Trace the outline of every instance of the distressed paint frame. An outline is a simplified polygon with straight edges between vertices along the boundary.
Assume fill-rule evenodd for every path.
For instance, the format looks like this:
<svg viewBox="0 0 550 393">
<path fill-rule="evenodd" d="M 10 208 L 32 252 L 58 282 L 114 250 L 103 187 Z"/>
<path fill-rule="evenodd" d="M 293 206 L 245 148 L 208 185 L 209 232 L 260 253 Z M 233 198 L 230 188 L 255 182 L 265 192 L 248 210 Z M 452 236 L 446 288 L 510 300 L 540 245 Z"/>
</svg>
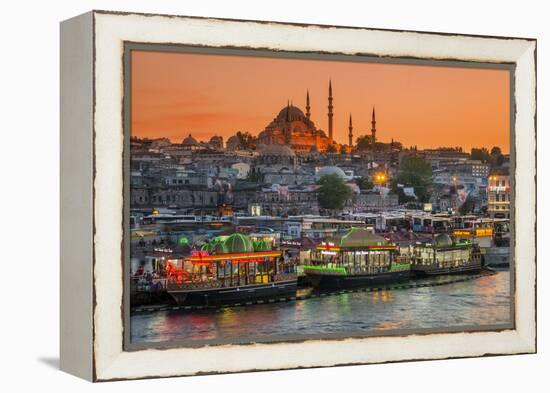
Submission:
<svg viewBox="0 0 550 393">
<path fill-rule="evenodd" d="M 91 338 L 92 348 L 74 348 L 62 347 L 61 359 L 63 369 L 94 381 L 313 367 L 525 353 L 536 353 L 536 248 L 534 232 L 536 224 L 536 41 L 531 39 L 487 37 L 356 28 L 136 14 L 126 14 L 95 11 L 86 15 L 86 23 L 91 17 L 92 57 L 92 86 L 85 86 L 93 97 L 92 125 L 80 131 L 91 140 L 91 150 L 85 158 L 92 160 L 93 202 L 90 209 L 76 214 L 93 218 L 93 246 L 89 258 L 82 261 L 81 279 L 92 283 L 92 294 L 84 287 L 73 294 L 78 301 L 62 305 L 61 326 L 67 328 L 74 319 L 62 315 L 93 313 L 93 326 L 80 326 L 81 336 Z M 496 332 L 463 332 L 393 337 L 375 337 L 333 340 L 309 340 L 304 342 L 239 345 L 205 346 L 198 348 L 147 349 L 128 352 L 123 349 L 124 324 L 122 314 L 123 282 L 122 256 L 123 252 L 123 92 L 123 62 L 124 42 L 133 42 L 265 49 L 279 51 L 335 53 L 341 54 L 515 64 L 515 141 L 510 146 L 516 158 L 515 189 L 522 191 L 513 196 L 515 209 L 523 213 L 515 215 L 515 261 L 520 255 L 522 263 L 516 266 L 515 329 Z M 63 365 L 70 354 L 77 365 L 72 369 Z M 62 248 L 71 248 L 62 237 Z M 68 279 L 62 272 L 62 287 Z M 69 158 L 62 166 L 71 166 Z M 90 105 L 80 101 L 74 105 Z"/>
</svg>

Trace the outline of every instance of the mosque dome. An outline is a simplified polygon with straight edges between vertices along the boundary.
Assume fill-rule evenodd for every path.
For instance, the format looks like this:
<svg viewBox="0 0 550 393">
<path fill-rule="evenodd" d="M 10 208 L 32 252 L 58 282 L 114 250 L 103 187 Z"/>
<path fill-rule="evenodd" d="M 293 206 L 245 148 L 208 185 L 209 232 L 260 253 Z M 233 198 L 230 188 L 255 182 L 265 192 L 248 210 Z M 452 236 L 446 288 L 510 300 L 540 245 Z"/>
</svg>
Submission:
<svg viewBox="0 0 550 393">
<path fill-rule="evenodd" d="M 295 106 L 289 101 L 287 105 L 279 110 L 277 114 L 269 124 L 258 135 L 256 146 L 263 145 L 271 145 L 275 144 L 286 145 L 292 149 L 297 154 L 309 153 L 311 146 L 316 146 L 319 151 L 325 151 L 332 141 L 327 137 L 325 133 L 317 129 L 314 123 L 310 118 L 310 112 L 309 97 L 306 101 L 307 115 L 299 107 Z"/>
<path fill-rule="evenodd" d="M 440 234 L 434 238 L 435 247 L 440 248 L 446 247 L 450 247 L 453 245 L 453 241 L 451 237 L 447 234 Z"/>
<path fill-rule="evenodd" d="M 185 138 L 182 142 L 182 145 L 185 146 L 198 146 L 199 144 L 197 140 L 190 134 L 189 135 L 189 136 Z"/>
<path fill-rule="evenodd" d="M 290 105 L 285 107 L 279 112 L 279 113 L 276 119 L 277 120 L 282 121 L 286 121 L 287 119 L 294 120 L 302 120 L 306 119 L 306 117 L 302 111 L 297 107 Z"/>
<path fill-rule="evenodd" d="M 292 149 L 289 147 L 285 145 L 275 144 L 271 144 L 273 145 L 265 145 L 260 152 L 261 157 L 262 156 L 267 156 L 288 157 L 294 157 L 296 156 Z"/>
<path fill-rule="evenodd" d="M 335 174 L 339 176 L 341 178 L 345 180 L 349 179 L 348 178 L 344 171 L 340 168 L 335 166 L 326 166 L 319 169 L 316 175 L 317 178 L 319 179 L 323 176 Z"/>
</svg>

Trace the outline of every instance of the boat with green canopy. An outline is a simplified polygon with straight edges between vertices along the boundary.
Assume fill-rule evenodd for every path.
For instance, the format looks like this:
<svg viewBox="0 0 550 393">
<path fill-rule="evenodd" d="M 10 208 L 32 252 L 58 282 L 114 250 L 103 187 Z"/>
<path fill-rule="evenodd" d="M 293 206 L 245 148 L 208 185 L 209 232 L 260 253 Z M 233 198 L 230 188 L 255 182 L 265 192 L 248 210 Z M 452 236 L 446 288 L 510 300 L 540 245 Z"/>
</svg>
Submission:
<svg viewBox="0 0 550 393">
<path fill-rule="evenodd" d="M 338 290 L 377 285 L 405 280 L 410 277 L 410 264 L 401 262 L 397 257 L 397 246 L 384 238 L 367 229 L 353 227 L 346 234 L 325 239 L 311 254 L 311 265 L 304 267 L 304 273 L 315 288 L 322 290 Z"/>
<path fill-rule="evenodd" d="M 265 241 L 254 241 L 248 236 L 237 232 L 228 236 L 217 236 L 201 246 L 200 249 L 192 250 L 190 256 L 184 264 L 187 268 L 173 266 L 167 263 L 168 292 L 179 305 L 206 306 L 244 304 L 261 300 L 267 301 L 271 299 L 291 298 L 296 296 L 297 277 L 295 266 L 285 259 L 282 251 L 272 249 L 272 244 Z"/>
</svg>

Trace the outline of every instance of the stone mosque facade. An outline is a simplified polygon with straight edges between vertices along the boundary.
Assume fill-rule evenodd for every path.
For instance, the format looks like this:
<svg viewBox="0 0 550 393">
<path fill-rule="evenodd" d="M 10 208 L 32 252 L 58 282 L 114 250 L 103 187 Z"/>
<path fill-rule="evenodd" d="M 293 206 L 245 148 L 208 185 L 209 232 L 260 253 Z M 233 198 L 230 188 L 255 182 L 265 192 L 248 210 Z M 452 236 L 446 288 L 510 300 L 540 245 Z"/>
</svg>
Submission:
<svg viewBox="0 0 550 393">
<path fill-rule="evenodd" d="M 309 91 L 306 95 L 306 113 L 304 114 L 302 110 L 288 102 L 286 107 L 282 108 L 279 113 L 273 120 L 258 136 L 258 146 L 283 145 L 290 147 L 295 153 L 308 153 L 312 151 L 318 151 L 322 152 L 326 151 L 330 144 L 334 144 L 336 148 L 341 147 L 333 141 L 332 118 L 333 118 L 332 93 L 332 85 L 329 81 L 328 116 L 328 136 L 322 129 L 317 129 L 314 123 L 311 119 L 310 109 Z"/>
<path fill-rule="evenodd" d="M 316 128 L 312 120 L 308 117 L 297 107 L 290 104 L 281 110 L 277 116 L 258 136 L 258 145 L 285 145 L 291 148 L 294 152 L 301 153 L 309 153 L 313 147 L 320 151 L 326 151 L 331 141 L 325 133 L 325 132 Z"/>
</svg>

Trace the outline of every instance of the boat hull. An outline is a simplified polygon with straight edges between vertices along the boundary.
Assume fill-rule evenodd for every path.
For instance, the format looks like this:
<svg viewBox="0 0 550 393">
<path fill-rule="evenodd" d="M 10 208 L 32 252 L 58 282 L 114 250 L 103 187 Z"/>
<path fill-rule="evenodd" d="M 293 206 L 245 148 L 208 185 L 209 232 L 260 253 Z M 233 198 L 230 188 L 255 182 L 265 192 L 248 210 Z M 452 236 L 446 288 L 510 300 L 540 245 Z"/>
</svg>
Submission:
<svg viewBox="0 0 550 393">
<path fill-rule="evenodd" d="M 411 266 L 411 270 L 414 275 L 421 276 L 443 275 L 456 274 L 462 274 L 477 273 L 481 271 L 482 267 L 481 263 L 476 263 L 463 266 L 455 267 L 451 267 L 441 268 L 437 266 L 433 265 L 421 266 Z"/>
<path fill-rule="evenodd" d="M 486 250 L 484 257 L 486 265 L 492 267 L 510 267 L 510 249 L 507 247 L 491 247 Z"/>
<path fill-rule="evenodd" d="M 314 288 L 323 291 L 334 291 L 366 287 L 372 287 L 404 281 L 408 280 L 410 277 L 410 273 L 409 269 L 404 271 L 388 272 L 384 273 L 368 274 L 340 275 L 336 275 L 309 273 L 306 274 L 307 278 L 312 284 Z"/>
<path fill-rule="evenodd" d="M 297 279 L 297 284 L 298 288 L 311 287 L 312 284 L 307 275 L 303 274 L 305 275 L 299 275 Z"/>
<path fill-rule="evenodd" d="M 296 296 L 297 280 L 280 281 L 271 283 L 247 285 L 232 287 L 206 289 L 186 290 L 167 290 L 179 306 L 206 306 L 243 305 L 262 301 L 279 300 L 283 299 L 288 300 Z"/>
</svg>

